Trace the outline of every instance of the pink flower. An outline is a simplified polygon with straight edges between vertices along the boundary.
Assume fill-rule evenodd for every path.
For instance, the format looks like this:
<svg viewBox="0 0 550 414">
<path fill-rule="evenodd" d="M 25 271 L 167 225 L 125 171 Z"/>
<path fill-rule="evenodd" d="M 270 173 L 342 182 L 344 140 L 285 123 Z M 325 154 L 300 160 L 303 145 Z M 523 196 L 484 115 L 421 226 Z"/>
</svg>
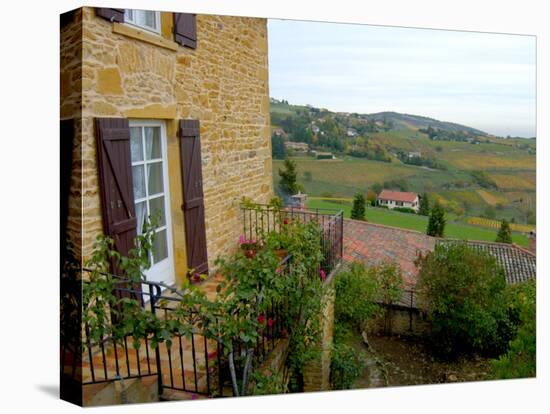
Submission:
<svg viewBox="0 0 550 414">
<path fill-rule="evenodd" d="M 193 393 L 191 397 L 192 400 L 196 400 L 197 399 L 197 395 Z"/>
<path fill-rule="evenodd" d="M 325 274 L 324 270 L 321 269 L 320 272 L 320 276 L 323 281 L 327 280 L 326 279 L 326 272 Z"/>
<path fill-rule="evenodd" d="M 274 322 L 273 319 L 269 318 L 267 322 L 267 325 L 270 327 L 272 327 Z"/>
<path fill-rule="evenodd" d="M 257 319 L 258 323 L 262 324 L 262 325 L 264 324 L 266 319 L 265 317 L 266 316 L 262 314 L 260 315 L 259 315 Z"/>
<path fill-rule="evenodd" d="M 244 235 L 240 235 L 239 239 L 239 243 L 242 244 L 244 244 L 246 241 Z"/>
</svg>

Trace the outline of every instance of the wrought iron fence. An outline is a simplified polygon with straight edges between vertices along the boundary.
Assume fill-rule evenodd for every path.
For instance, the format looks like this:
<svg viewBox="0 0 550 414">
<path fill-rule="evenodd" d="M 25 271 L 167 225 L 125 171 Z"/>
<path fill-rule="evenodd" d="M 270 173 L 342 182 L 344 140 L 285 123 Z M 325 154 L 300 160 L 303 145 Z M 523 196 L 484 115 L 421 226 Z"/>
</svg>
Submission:
<svg viewBox="0 0 550 414">
<path fill-rule="evenodd" d="M 127 335 L 117 341 L 111 336 L 105 336 L 93 343 L 89 336 L 90 328 L 86 323 L 82 323 L 81 342 L 78 346 L 69 346 L 70 338 L 61 342 L 61 381 L 69 379 L 83 385 L 103 383 L 112 381 L 153 376 L 158 376 L 159 396 L 166 389 L 215 396 L 224 396 L 230 388 L 230 377 L 228 365 L 228 350 L 217 341 L 208 338 L 201 330 L 198 323 L 195 330 L 185 335 L 174 333 L 170 344 L 164 342 L 153 348 L 150 336 L 135 342 L 132 335 Z M 176 318 L 175 311 L 181 300 L 175 295 L 171 295 L 169 289 L 163 290 L 164 286 L 158 283 L 145 281 L 137 284 L 113 275 L 116 280 L 114 294 L 118 297 L 129 297 L 138 301 L 142 307 L 161 319 Z M 272 303 L 264 317 L 274 323 L 264 325 L 255 347 L 254 362 L 256 366 L 262 363 L 276 346 L 279 338 L 284 337 L 284 303 Z M 292 273 L 291 255 L 280 261 L 278 272 L 283 277 L 290 277 Z M 237 340 L 231 344 L 237 366 L 245 352 L 244 346 Z M 84 281 L 77 281 L 84 284 L 90 282 Z"/>
<path fill-rule="evenodd" d="M 343 211 L 335 209 L 306 209 L 288 206 L 290 207 L 280 209 L 267 205 L 256 204 L 252 206 L 241 205 L 242 213 L 244 235 L 249 239 L 257 239 L 267 232 L 275 231 L 280 232 L 286 220 L 299 220 L 303 222 L 318 222 L 321 228 L 321 249 L 323 256 L 321 267 L 328 276 L 342 261 L 343 253 Z"/>
</svg>

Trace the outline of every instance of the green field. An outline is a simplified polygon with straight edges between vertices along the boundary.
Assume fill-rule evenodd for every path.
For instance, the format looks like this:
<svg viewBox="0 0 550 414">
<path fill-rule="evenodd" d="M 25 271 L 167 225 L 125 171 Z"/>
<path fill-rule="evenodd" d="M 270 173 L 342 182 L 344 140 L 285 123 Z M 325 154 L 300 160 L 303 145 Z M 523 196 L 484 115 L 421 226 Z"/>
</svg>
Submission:
<svg viewBox="0 0 550 414">
<path fill-rule="evenodd" d="M 385 209 L 368 207 L 366 213 L 367 222 L 414 230 L 424 233 L 426 229 L 428 220 L 427 217 L 411 214 L 396 212 Z M 497 231 L 461 223 L 452 222 L 453 217 L 450 217 L 445 229 L 445 237 L 467 240 L 495 241 Z M 351 204 L 344 202 L 335 202 L 320 200 L 309 200 L 308 207 L 312 209 L 319 208 L 337 208 L 343 210 L 345 217 L 350 218 Z M 526 235 L 519 233 L 512 233 L 513 242 L 521 246 L 528 246 L 528 239 Z"/>
<path fill-rule="evenodd" d="M 493 190 L 484 189 L 472 184 L 472 179 L 468 171 L 451 168 L 447 170 L 435 170 L 404 164 L 397 160 L 390 163 L 370 160 L 348 156 L 340 156 L 335 160 L 317 160 L 311 156 L 292 157 L 297 163 L 298 180 L 305 188 L 306 193 L 312 196 L 353 197 L 357 192 L 365 193 L 371 185 L 391 180 L 404 180 L 408 185 L 408 191 L 420 193 L 428 192 L 433 199 L 437 199 L 446 207 L 458 214 L 452 207 L 461 210 L 466 216 L 481 216 L 488 207 L 498 207 L 497 218 L 515 219 L 519 224 L 525 222 L 525 210 L 536 206 L 534 171 L 504 169 L 499 171 L 489 170 L 488 174 L 501 184 L 508 183 L 508 188 Z M 275 189 L 279 179 L 278 170 L 283 168 L 283 160 L 273 160 L 273 175 Z M 466 188 L 456 187 L 462 183 Z"/>
</svg>

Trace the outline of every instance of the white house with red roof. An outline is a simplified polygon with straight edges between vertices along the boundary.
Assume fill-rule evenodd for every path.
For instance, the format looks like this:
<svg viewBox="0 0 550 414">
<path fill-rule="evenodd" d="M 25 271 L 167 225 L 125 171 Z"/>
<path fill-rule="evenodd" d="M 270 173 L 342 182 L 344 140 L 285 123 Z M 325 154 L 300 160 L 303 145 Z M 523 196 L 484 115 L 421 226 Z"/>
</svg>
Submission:
<svg viewBox="0 0 550 414">
<path fill-rule="evenodd" d="M 397 207 L 406 208 L 410 208 L 418 212 L 419 208 L 419 197 L 418 193 L 395 191 L 383 189 L 377 199 L 379 205 L 388 207 L 389 209 L 393 209 Z"/>
</svg>

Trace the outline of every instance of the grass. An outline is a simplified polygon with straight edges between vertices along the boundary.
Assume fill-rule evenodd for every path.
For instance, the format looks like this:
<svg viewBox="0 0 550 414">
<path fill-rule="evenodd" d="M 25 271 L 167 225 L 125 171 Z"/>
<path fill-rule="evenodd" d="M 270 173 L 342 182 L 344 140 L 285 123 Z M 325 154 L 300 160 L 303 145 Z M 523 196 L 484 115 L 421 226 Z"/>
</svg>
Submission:
<svg viewBox="0 0 550 414">
<path fill-rule="evenodd" d="M 380 208 L 375 208 L 369 207 L 366 212 L 366 218 L 368 222 L 406 229 L 414 230 L 425 233 L 428 221 L 428 217 L 411 214 L 402 213 Z M 448 222 L 445 228 L 445 237 L 466 240 L 495 241 L 497 232 L 498 231 L 450 221 L 455 217 L 448 217 Z M 342 201 L 336 202 L 323 200 L 311 199 L 308 202 L 308 208 L 338 208 L 344 211 L 344 216 L 349 218 L 351 214 L 351 203 Z M 512 233 L 513 242 L 521 246 L 528 246 L 528 239 L 526 235 L 519 233 Z"/>
<path fill-rule="evenodd" d="M 483 189 L 472 183 L 470 172 L 450 166 L 448 170 L 433 170 L 404 164 L 397 160 L 388 163 L 341 155 L 338 160 L 317 160 L 311 157 L 293 157 L 297 164 L 298 181 L 305 186 L 305 192 L 311 196 L 328 196 L 332 198 L 352 198 L 357 192 L 365 193 L 372 184 L 393 180 L 404 180 L 408 185 L 408 190 L 419 193 L 429 192 L 432 200 L 440 199 L 443 204 L 449 206 L 457 212 L 464 210 L 468 216 L 480 216 L 489 205 L 502 205 L 497 214 L 499 219 L 515 219 L 518 223 L 525 222 L 525 211 L 535 207 L 535 171 L 509 169 L 487 170 L 491 176 L 495 176 L 501 184 L 507 182 L 507 177 L 516 178 L 509 180 L 509 191 L 502 188 L 497 191 Z M 465 146 L 473 151 L 479 151 L 480 146 L 450 141 L 433 142 L 426 139 L 430 145 L 437 143 L 446 148 L 437 157 L 450 149 L 459 149 Z M 279 179 L 278 170 L 284 165 L 282 160 L 272 160 L 274 184 L 277 188 Z M 407 141 L 404 131 L 392 131 L 387 133 L 392 138 L 388 142 L 398 141 L 402 142 Z M 507 149 L 512 146 L 494 144 L 483 145 Z M 461 149 L 463 156 L 465 150 Z"/>
</svg>

